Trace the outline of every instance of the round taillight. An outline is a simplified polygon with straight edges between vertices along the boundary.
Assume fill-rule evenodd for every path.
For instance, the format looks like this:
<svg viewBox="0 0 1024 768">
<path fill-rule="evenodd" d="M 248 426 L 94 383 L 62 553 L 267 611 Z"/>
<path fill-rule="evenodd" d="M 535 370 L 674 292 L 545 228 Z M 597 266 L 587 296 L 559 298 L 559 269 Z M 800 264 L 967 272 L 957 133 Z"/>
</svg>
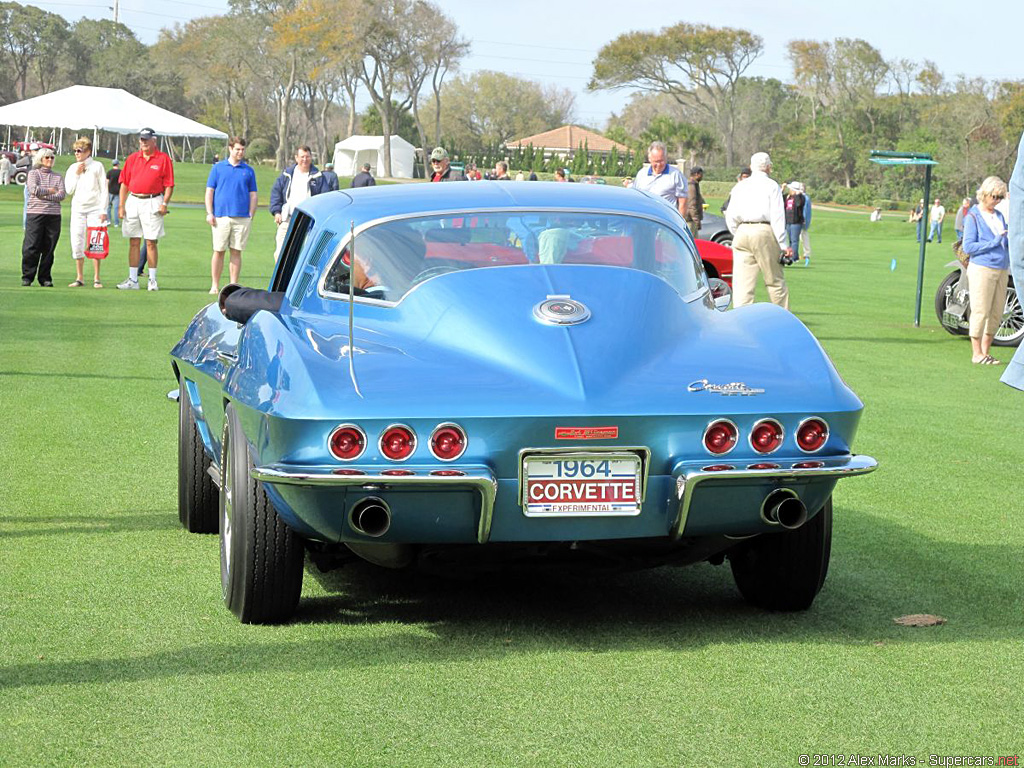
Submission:
<svg viewBox="0 0 1024 768">
<path fill-rule="evenodd" d="M 750 433 L 750 440 L 751 446 L 757 453 L 770 454 L 779 448 L 783 441 L 783 429 L 779 423 L 771 419 L 766 419 L 755 424 Z"/>
<path fill-rule="evenodd" d="M 797 443 L 799 448 L 805 452 L 815 452 L 822 448 L 826 442 L 828 437 L 828 426 L 823 420 L 816 418 L 811 418 L 802 422 L 798 428 L 797 433 Z"/>
<path fill-rule="evenodd" d="M 366 443 L 365 433 L 357 426 L 350 424 L 344 424 L 334 429 L 329 438 L 329 447 L 332 455 L 341 460 L 349 461 L 359 458 L 365 449 Z"/>
<path fill-rule="evenodd" d="M 416 441 L 414 432 L 409 428 L 403 425 L 393 425 L 384 430 L 380 439 L 380 451 L 386 458 L 396 461 L 402 461 L 409 458 L 415 449 Z"/>
<path fill-rule="evenodd" d="M 730 421 L 722 419 L 714 422 L 708 426 L 704 433 L 703 442 L 706 448 L 711 454 L 720 455 L 728 453 L 736 444 L 738 437 L 738 431 L 735 425 Z"/>
<path fill-rule="evenodd" d="M 466 449 L 468 440 L 464 430 L 456 424 L 447 423 L 439 425 L 432 434 L 430 440 L 430 450 L 435 457 L 443 461 L 451 461 L 459 458 Z"/>
</svg>

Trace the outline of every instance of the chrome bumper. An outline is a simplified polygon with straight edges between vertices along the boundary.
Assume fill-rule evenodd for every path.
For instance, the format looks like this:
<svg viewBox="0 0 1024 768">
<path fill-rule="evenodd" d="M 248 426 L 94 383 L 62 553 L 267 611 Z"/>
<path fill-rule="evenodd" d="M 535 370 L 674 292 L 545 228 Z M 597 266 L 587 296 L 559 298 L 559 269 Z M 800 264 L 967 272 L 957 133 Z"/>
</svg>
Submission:
<svg viewBox="0 0 1024 768">
<path fill-rule="evenodd" d="M 478 542 L 485 543 L 489 538 L 498 483 L 490 470 L 484 467 L 457 467 L 461 475 L 438 475 L 436 465 L 428 468 L 418 468 L 414 466 L 403 466 L 401 470 L 408 470 L 414 473 L 409 475 L 386 475 L 379 471 L 358 470 L 363 474 L 339 474 L 337 466 L 270 465 L 253 468 L 250 474 L 252 478 L 265 483 L 327 488 L 351 488 L 368 492 L 383 491 L 393 488 L 436 490 L 469 489 L 479 491 L 481 498 L 480 517 L 478 529 Z M 457 469 L 453 467 L 443 472 Z"/>
<path fill-rule="evenodd" d="M 694 491 L 699 484 L 710 481 L 761 480 L 800 480 L 823 477 L 837 479 L 870 473 L 876 469 L 879 463 L 871 457 L 863 455 L 854 455 L 836 458 L 804 459 L 796 461 L 772 461 L 748 462 L 744 467 L 721 463 L 703 462 L 698 466 L 691 462 L 678 465 L 673 472 L 676 480 L 677 496 L 679 500 L 678 514 L 671 530 L 672 539 L 680 538 L 685 527 Z M 751 468 L 759 464 L 773 466 L 762 468 Z"/>
</svg>

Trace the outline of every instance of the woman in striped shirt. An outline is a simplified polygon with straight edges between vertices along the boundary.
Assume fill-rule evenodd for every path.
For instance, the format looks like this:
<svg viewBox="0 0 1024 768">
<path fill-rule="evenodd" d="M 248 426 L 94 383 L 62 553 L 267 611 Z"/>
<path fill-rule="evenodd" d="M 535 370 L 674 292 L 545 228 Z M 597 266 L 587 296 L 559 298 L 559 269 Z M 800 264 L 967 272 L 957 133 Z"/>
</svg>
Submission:
<svg viewBox="0 0 1024 768">
<path fill-rule="evenodd" d="M 22 286 L 30 286 L 35 278 L 42 287 L 53 287 L 51 272 L 55 250 L 61 231 L 61 202 L 66 195 L 63 177 L 52 170 L 56 153 L 51 149 L 45 148 L 38 151 L 33 169 L 29 172 L 26 184 L 27 197 L 26 222 L 22 251 Z"/>
</svg>

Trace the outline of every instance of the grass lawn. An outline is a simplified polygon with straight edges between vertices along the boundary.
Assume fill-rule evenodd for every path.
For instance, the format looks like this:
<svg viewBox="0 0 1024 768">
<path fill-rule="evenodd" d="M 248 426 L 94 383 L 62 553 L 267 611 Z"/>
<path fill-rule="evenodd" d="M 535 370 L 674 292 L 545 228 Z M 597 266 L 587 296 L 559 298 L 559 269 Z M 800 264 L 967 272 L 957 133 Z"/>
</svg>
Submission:
<svg viewBox="0 0 1024 768">
<path fill-rule="evenodd" d="M 796 766 L 799 754 L 916 755 L 1012 755 L 1023 750 L 1024 522 L 1021 513 L 1024 395 L 997 382 L 1003 367 L 971 366 L 969 342 L 938 327 L 931 300 L 951 258 L 947 245 L 929 248 L 921 328 L 912 327 L 917 249 L 912 226 L 894 217 L 872 225 L 865 214 L 815 213 L 811 267 L 788 268 L 793 310 L 812 329 L 866 407 L 855 449 L 880 459 L 880 471 L 837 486 L 832 567 L 823 592 L 809 613 L 776 616 L 744 605 L 726 567 L 699 566 L 599 577 L 490 578 L 459 582 L 353 566 L 324 575 L 308 567 L 297 621 L 282 627 L 242 626 L 220 603 L 217 537 L 185 534 L 176 516 L 176 406 L 164 396 L 174 385 L 167 353 L 195 312 L 208 302 L 210 239 L 201 209 L 174 209 L 161 248 L 159 293 L 113 291 L 126 274 L 125 243 L 115 235 L 103 290 L 63 288 L 74 277 L 66 229 L 57 252 L 54 290 L 20 287 L 20 188 L 0 188 L 0 408 L 6 417 L 0 442 L 0 765 L 680 766 L 714 764 Z M 272 266 L 273 221 L 261 211 L 244 259 L 243 282 L 265 286 Z M 928 629 L 895 626 L 892 618 L 911 613 L 939 613 L 949 623 Z"/>
</svg>

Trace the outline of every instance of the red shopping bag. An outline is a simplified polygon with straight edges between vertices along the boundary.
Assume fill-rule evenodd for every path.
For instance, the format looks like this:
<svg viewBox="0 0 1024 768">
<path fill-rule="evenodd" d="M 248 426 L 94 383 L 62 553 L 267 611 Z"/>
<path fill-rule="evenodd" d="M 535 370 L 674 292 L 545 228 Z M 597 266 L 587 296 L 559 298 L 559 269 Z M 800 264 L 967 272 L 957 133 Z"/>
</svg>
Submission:
<svg viewBox="0 0 1024 768">
<path fill-rule="evenodd" d="M 109 239 L 107 226 L 103 226 L 87 227 L 87 238 L 86 257 L 93 259 L 105 259 L 109 253 Z"/>
</svg>

